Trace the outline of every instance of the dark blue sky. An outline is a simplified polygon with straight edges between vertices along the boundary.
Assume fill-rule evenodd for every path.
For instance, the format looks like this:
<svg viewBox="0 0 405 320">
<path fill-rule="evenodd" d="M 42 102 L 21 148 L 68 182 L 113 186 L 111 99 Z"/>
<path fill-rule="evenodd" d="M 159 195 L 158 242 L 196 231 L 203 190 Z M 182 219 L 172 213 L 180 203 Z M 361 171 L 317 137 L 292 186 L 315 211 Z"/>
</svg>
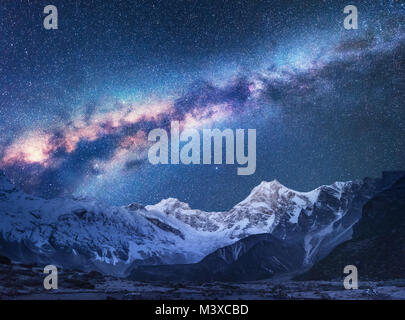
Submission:
<svg viewBox="0 0 405 320">
<path fill-rule="evenodd" d="M 116 204 L 135 202 L 150 204 L 167 197 L 175 197 L 190 203 L 192 207 L 210 210 L 227 209 L 245 197 L 251 189 L 263 180 L 277 179 L 288 187 L 304 191 L 339 180 L 347 180 L 379 175 L 382 170 L 405 169 L 404 23 L 405 9 L 401 1 L 351 1 L 359 10 L 359 30 L 344 30 L 343 25 L 345 2 L 332 0 L 318 1 L 222 1 L 189 0 L 185 1 L 53 1 L 59 12 L 59 30 L 43 29 L 43 9 L 49 1 L 5 0 L 0 10 L 0 166 L 10 178 L 29 192 L 48 197 L 70 194 L 92 196 Z M 166 127 L 170 120 L 188 121 L 190 117 L 202 125 L 208 121 L 211 127 L 257 129 L 257 170 L 253 176 L 237 176 L 235 166 L 217 165 L 150 165 L 145 158 L 144 134 L 154 127 Z"/>
</svg>

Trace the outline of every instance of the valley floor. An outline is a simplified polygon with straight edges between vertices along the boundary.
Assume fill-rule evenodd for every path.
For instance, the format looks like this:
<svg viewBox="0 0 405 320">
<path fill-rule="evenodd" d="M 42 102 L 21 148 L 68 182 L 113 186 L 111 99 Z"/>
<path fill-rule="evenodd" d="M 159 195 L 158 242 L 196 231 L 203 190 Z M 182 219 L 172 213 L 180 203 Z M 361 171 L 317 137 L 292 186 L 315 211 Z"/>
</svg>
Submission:
<svg viewBox="0 0 405 320">
<path fill-rule="evenodd" d="M 405 299 L 405 279 L 377 282 L 359 282 L 359 290 L 344 290 L 342 281 L 291 281 L 288 276 L 279 278 L 252 282 L 230 283 L 215 282 L 209 283 L 170 283 L 166 282 L 152 283 L 141 282 L 106 276 L 94 271 L 88 273 L 77 270 L 63 270 L 59 271 L 58 290 L 46 291 L 43 287 L 43 280 L 45 276 L 42 269 L 36 265 L 13 264 L 0 264 L 0 299 L 13 299 L 54 300 L 87 299 L 104 300 L 108 299 L 129 300 L 151 300 L 162 299 L 166 300 L 187 299 L 210 300 L 216 299 L 223 300 L 240 300 L 311 299 L 359 299 L 363 300 L 376 299 Z"/>
</svg>

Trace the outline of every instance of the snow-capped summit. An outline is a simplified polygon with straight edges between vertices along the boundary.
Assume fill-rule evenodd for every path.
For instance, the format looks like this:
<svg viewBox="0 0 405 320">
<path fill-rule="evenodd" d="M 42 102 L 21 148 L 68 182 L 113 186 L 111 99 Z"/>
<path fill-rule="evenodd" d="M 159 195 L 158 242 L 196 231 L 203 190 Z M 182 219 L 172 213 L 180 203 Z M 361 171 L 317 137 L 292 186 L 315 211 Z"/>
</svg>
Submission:
<svg viewBox="0 0 405 320">
<path fill-rule="evenodd" d="M 271 181 L 263 181 L 257 186 L 253 188 L 251 193 L 253 193 L 259 190 L 266 190 L 279 188 L 284 187 L 277 179 L 275 179 Z"/>
<path fill-rule="evenodd" d="M 300 192 L 292 190 L 284 186 L 277 180 L 274 180 L 270 182 L 263 181 L 256 187 L 252 191 L 247 198 L 235 206 L 232 210 L 246 210 L 250 213 L 255 212 L 260 212 L 270 214 L 289 214 L 290 221 L 296 223 L 301 209 L 311 207 L 317 199 L 319 193 L 318 189 L 308 192 Z"/>
<path fill-rule="evenodd" d="M 275 180 L 269 182 L 263 181 L 257 186 L 253 189 L 247 198 L 243 201 L 242 200 L 243 203 L 251 201 L 269 201 L 269 199 L 273 199 L 281 192 L 279 191 L 284 192 L 288 191 L 288 188 L 284 187 L 279 181 L 275 179 Z"/>
<path fill-rule="evenodd" d="M 167 214 L 169 214 L 173 213 L 178 210 L 191 210 L 190 206 L 186 203 L 180 201 L 179 199 L 175 198 L 168 198 L 160 201 L 160 202 L 153 206 L 153 208 L 161 211 Z M 147 207 L 151 208 L 151 205 Z"/>
<path fill-rule="evenodd" d="M 193 229 L 200 232 L 209 232 L 218 231 L 221 227 L 221 222 L 224 218 L 226 213 L 222 212 L 207 212 L 196 209 L 191 209 L 189 205 L 175 198 L 169 198 L 165 199 L 154 205 L 149 205 L 145 208 L 150 211 L 160 212 L 164 213 L 168 217 L 162 219 L 175 219 L 172 223 L 180 222 L 185 224 L 189 226 Z"/>
</svg>

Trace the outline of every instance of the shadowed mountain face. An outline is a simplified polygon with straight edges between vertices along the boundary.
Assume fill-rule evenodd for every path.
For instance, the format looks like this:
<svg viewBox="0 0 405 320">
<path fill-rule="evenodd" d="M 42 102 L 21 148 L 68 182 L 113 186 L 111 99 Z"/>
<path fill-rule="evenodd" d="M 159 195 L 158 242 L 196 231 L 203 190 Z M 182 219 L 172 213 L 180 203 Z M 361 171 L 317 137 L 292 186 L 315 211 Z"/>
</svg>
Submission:
<svg viewBox="0 0 405 320">
<path fill-rule="evenodd" d="M 237 281 L 258 280 L 272 277 L 276 274 L 289 272 L 297 269 L 302 266 L 303 261 L 305 254 L 304 248 L 296 243 L 291 243 L 279 239 L 269 234 L 252 235 L 229 246 L 217 250 L 196 264 L 152 266 L 140 266 L 132 270 L 129 277 L 135 280 L 163 281 Z"/>
<path fill-rule="evenodd" d="M 400 278 L 405 278 L 405 175 L 403 177 L 386 190 L 375 196 L 364 205 L 362 216 L 358 223 L 354 227 L 353 238 L 339 245 L 325 258 L 317 263 L 307 272 L 297 277 L 298 280 L 324 280 L 335 279 L 343 276 L 343 270 L 346 265 L 355 265 L 358 269 L 359 281 L 369 279 L 380 280 Z"/>
</svg>

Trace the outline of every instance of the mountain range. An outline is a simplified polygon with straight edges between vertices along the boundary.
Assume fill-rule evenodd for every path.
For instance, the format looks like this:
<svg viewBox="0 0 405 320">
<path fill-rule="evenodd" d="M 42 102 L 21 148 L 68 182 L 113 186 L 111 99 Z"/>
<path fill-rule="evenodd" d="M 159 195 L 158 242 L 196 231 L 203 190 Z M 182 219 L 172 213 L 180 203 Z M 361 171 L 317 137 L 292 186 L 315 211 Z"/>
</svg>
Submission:
<svg viewBox="0 0 405 320">
<path fill-rule="evenodd" d="M 277 181 L 263 182 L 252 190 L 248 197 L 228 211 L 220 212 L 207 212 L 190 208 L 188 204 L 173 198 L 165 199 L 154 205 L 145 206 L 135 203 L 121 207 L 111 206 L 98 200 L 72 197 L 68 198 L 44 199 L 27 194 L 8 180 L 4 174 L 0 172 L 0 254 L 17 261 L 59 265 L 87 270 L 97 270 L 107 274 L 126 275 L 138 279 L 156 279 L 213 280 L 258 279 L 311 266 L 325 257 L 341 243 L 352 238 L 353 227 L 361 217 L 363 205 L 380 192 L 393 184 L 404 173 L 396 172 L 385 172 L 381 178 L 342 182 L 321 186 L 309 192 L 300 192 L 289 189 Z"/>
</svg>

